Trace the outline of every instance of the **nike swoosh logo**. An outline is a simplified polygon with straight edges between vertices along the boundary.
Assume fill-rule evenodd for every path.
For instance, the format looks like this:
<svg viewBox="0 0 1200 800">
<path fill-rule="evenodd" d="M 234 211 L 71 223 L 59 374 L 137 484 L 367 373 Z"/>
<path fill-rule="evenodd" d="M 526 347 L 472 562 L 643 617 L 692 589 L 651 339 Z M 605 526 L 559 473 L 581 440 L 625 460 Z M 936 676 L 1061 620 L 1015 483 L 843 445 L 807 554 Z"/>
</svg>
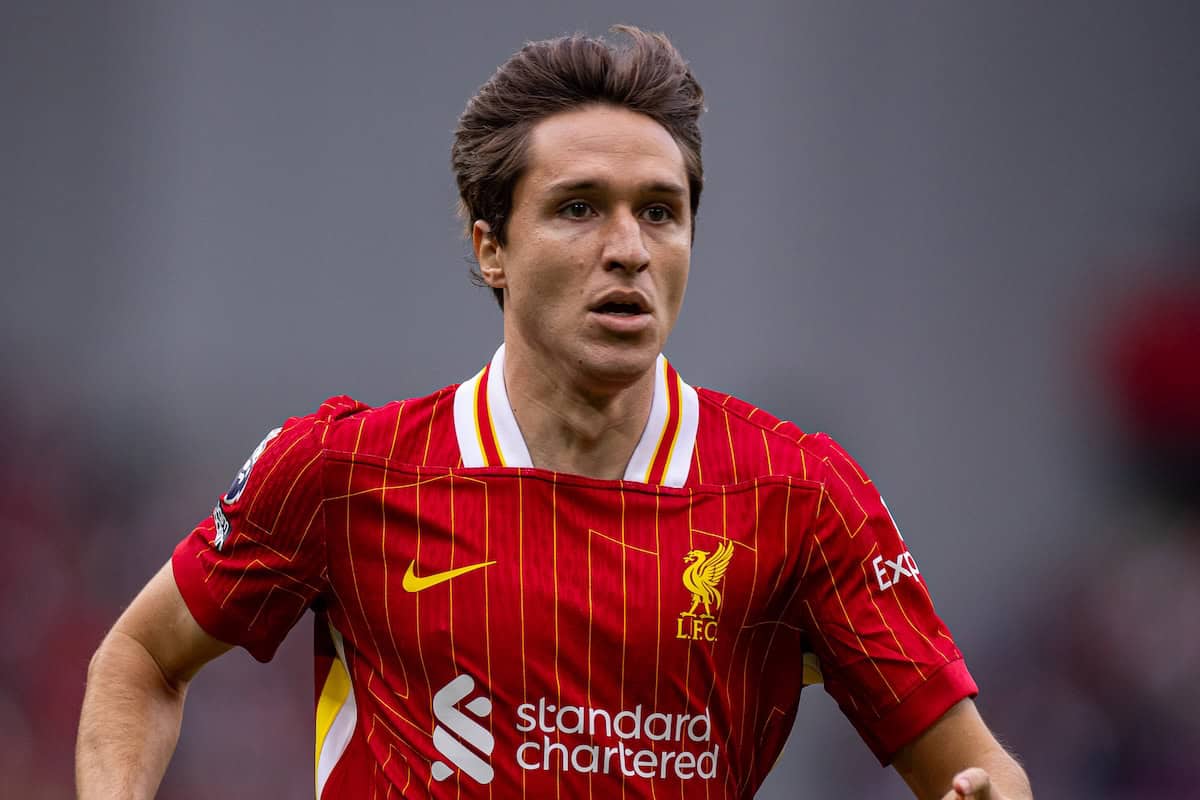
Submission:
<svg viewBox="0 0 1200 800">
<path fill-rule="evenodd" d="M 494 561 L 482 562 L 425 576 L 419 576 L 415 574 L 415 561 L 411 561 L 403 577 L 402 586 L 405 591 L 412 592 L 418 592 L 476 570 L 490 566 L 498 562 Z"/>
</svg>

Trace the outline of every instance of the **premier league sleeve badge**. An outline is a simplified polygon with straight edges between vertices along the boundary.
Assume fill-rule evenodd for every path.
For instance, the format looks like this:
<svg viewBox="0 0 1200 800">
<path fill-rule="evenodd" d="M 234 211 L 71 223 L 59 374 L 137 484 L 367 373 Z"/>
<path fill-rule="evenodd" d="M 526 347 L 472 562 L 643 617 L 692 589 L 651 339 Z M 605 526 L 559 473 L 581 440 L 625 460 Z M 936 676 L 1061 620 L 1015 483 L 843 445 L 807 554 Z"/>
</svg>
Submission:
<svg viewBox="0 0 1200 800">
<path fill-rule="evenodd" d="M 281 432 L 281 428 L 277 427 L 269 432 L 253 451 L 236 475 L 227 492 L 222 499 L 222 504 L 229 505 L 236 503 L 242 494 L 254 465 L 265 449 L 268 443 Z"/>
</svg>

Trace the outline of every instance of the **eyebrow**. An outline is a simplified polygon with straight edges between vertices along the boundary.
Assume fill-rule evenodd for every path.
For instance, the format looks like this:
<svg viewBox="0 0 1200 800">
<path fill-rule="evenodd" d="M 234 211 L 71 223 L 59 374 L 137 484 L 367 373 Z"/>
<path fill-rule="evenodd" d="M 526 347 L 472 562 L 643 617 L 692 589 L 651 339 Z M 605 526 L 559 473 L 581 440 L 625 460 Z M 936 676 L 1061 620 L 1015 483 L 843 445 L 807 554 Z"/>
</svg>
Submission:
<svg viewBox="0 0 1200 800">
<path fill-rule="evenodd" d="M 548 191 L 553 194 L 558 194 L 603 189 L 608 186 L 608 182 L 589 179 L 582 179 L 552 184 L 548 187 Z M 688 195 L 688 190 L 678 183 L 671 181 L 652 181 L 637 186 L 637 190 L 644 193 L 672 195 L 682 197 Z"/>
</svg>

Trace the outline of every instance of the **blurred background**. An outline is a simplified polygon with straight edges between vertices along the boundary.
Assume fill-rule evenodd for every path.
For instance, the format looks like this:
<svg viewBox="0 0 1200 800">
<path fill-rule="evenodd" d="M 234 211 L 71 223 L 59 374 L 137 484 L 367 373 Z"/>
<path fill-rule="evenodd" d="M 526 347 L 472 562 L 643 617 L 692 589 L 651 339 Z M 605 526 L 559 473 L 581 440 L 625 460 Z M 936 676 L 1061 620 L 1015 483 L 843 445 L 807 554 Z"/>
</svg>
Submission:
<svg viewBox="0 0 1200 800">
<path fill-rule="evenodd" d="M 467 98 L 523 41 L 628 22 L 669 33 L 706 89 L 705 186 L 685 313 L 666 352 L 691 383 L 731 391 L 809 430 L 829 430 L 872 472 L 981 686 L 983 715 L 1024 759 L 1040 797 L 1189 797 L 1200 779 L 1200 510 L 1200 8 L 1189 2 L 929 3 L 608 3 L 4 2 L 0 13 L 0 545 L 13 570 L 0 585 L 0 794 L 23 798 L 72 797 L 72 750 L 87 660 L 110 623 L 211 504 L 267 429 L 343 391 L 371 403 L 420 394 L 471 376 L 498 344 L 501 319 L 488 292 L 471 287 L 448 161 L 451 131 Z M 236 650 L 195 680 L 179 750 L 160 792 L 163 798 L 312 797 L 311 623 L 305 620 L 267 667 Z M 761 797 L 906 796 L 894 772 L 880 769 L 827 695 L 806 691 L 795 733 Z"/>
</svg>

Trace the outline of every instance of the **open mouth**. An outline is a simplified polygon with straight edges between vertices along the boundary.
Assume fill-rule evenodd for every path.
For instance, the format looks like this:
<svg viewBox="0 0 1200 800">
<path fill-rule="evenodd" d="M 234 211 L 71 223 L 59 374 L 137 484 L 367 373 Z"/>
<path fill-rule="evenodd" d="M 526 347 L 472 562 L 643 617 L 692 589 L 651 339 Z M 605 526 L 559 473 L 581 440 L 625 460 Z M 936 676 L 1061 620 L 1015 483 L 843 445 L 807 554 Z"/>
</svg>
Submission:
<svg viewBox="0 0 1200 800">
<path fill-rule="evenodd" d="M 631 302 L 607 302 L 593 309 L 596 313 L 609 314 L 620 316 L 633 316 L 645 313 L 643 308 L 639 304 Z"/>
</svg>

